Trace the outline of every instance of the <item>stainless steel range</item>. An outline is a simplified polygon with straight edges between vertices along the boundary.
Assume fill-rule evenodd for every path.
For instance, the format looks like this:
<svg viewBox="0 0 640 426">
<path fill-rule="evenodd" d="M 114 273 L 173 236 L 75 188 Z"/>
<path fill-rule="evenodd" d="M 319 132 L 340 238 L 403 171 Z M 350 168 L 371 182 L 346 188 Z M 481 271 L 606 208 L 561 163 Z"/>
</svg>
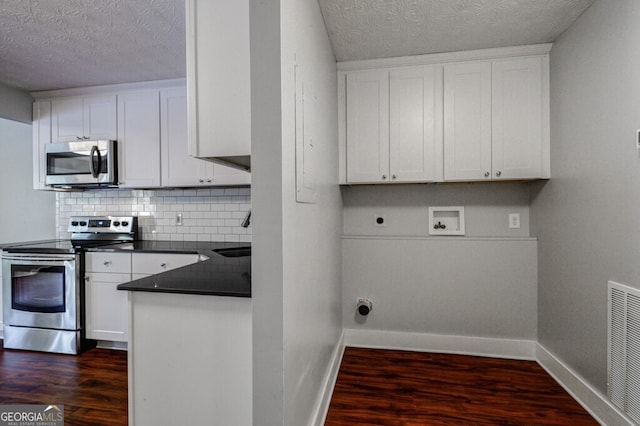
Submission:
<svg viewBox="0 0 640 426">
<path fill-rule="evenodd" d="M 54 240 L 11 245 L 3 248 L 2 257 L 4 341 L 5 348 L 74 354 L 79 354 L 85 345 L 84 328 L 84 256 L 85 248 L 138 240 L 138 228 L 137 217 L 92 216 L 70 217 L 68 229 L 71 234 L 71 240 Z"/>
</svg>

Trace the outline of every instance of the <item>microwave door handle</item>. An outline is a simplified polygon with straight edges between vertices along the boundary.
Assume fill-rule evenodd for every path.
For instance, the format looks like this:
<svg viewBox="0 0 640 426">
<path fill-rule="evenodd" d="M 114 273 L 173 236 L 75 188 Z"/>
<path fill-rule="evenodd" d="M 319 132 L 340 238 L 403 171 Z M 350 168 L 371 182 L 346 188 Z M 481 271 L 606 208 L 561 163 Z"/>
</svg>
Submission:
<svg viewBox="0 0 640 426">
<path fill-rule="evenodd" d="M 98 146 L 94 145 L 91 149 L 90 156 L 90 169 L 91 173 L 94 178 L 98 178 L 101 171 L 101 155 Z M 97 167 L 95 161 L 95 160 L 97 157 Z"/>
</svg>

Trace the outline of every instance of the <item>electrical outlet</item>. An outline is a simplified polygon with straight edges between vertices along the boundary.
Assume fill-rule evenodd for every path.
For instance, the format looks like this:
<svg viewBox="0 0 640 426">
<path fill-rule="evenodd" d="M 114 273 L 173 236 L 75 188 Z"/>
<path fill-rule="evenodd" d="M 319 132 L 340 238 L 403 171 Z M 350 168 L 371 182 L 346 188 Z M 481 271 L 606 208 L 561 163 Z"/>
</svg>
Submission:
<svg viewBox="0 0 640 426">
<path fill-rule="evenodd" d="M 182 226 L 183 224 L 183 217 L 182 213 L 178 213 L 176 217 L 176 226 Z"/>
<path fill-rule="evenodd" d="M 387 225 L 387 223 L 386 216 L 381 214 L 374 214 L 374 225 L 380 227 L 386 227 Z"/>
<path fill-rule="evenodd" d="M 509 214 L 509 228 L 514 229 L 519 229 L 520 227 L 520 214 L 516 213 L 513 213 Z"/>
</svg>

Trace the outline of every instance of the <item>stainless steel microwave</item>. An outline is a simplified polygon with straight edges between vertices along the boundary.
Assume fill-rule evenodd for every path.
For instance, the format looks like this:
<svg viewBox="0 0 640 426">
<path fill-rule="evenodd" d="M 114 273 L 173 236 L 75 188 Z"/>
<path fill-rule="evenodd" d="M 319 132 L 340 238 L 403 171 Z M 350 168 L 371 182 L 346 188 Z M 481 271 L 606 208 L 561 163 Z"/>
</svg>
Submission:
<svg viewBox="0 0 640 426">
<path fill-rule="evenodd" d="M 46 166 L 45 184 L 55 187 L 68 187 L 81 186 L 85 187 L 96 186 L 113 186 L 118 184 L 117 149 L 117 142 L 110 140 L 99 140 L 95 141 L 80 141 L 45 144 Z"/>
</svg>

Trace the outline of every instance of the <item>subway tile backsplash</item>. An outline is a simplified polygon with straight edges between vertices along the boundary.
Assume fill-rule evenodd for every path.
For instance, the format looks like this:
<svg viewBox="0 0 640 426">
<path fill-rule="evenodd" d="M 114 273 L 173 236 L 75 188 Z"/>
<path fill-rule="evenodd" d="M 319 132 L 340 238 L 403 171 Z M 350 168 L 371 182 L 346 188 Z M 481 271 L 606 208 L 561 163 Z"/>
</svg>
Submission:
<svg viewBox="0 0 640 426">
<path fill-rule="evenodd" d="M 76 215 L 129 215 L 138 216 L 141 239 L 149 240 L 198 241 L 251 242 L 251 226 L 244 228 L 240 226 L 251 205 L 250 188 L 198 188 L 200 189 L 142 190 L 110 189 L 91 190 L 83 192 L 57 192 L 56 204 L 57 210 L 57 237 L 64 239 L 71 237 L 67 230 L 69 217 Z M 182 225 L 176 225 L 178 214 L 182 214 Z"/>
</svg>

